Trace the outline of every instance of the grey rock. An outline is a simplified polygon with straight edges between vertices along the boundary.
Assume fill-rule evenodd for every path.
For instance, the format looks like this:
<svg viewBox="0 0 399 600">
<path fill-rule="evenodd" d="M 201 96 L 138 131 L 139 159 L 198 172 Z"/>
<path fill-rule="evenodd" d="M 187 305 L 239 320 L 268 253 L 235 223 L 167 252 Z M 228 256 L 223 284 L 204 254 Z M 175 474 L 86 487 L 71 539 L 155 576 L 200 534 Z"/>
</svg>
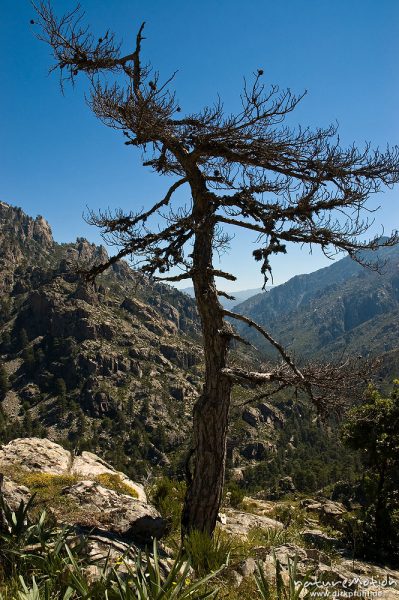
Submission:
<svg viewBox="0 0 399 600">
<path fill-rule="evenodd" d="M 265 528 L 273 528 L 282 529 L 283 525 L 282 523 L 273 519 L 264 516 L 247 513 L 230 509 L 226 512 L 227 518 L 227 524 L 221 524 L 221 528 L 230 534 L 243 537 L 247 536 L 250 530 L 258 527 Z"/>
<path fill-rule="evenodd" d="M 16 511 L 22 500 L 26 505 L 31 495 L 29 489 L 25 486 L 19 485 L 11 480 L 7 477 L 4 477 L 3 482 L 1 489 L 1 492 L 6 504 L 12 511 Z"/>
<path fill-rule="evenodd" d="M 300 504 L 301 508 L 305 508 L 306 512 L 314 513 L 318 515 L 322 523 L 332 526 L 338 526 L 343 516 L 347 511 L 341 502 L 334 502 L 330 500 L 324 499 L 317 501 L 309 499 L 303 499 Z"/>
<path fill-rule="evenodd" d="M 253 407 L 247 407 L 242 414 L 242 419 L 251 426 L 253 427 L 257 427 L 259 425 L 260 421 L 260 411 L 257 409 Z"/>
<path fill-rule="evenodd" d="M 287 476 L 282 478 L 278 481 L 278 486 L 282 492 L 288 493 L 297 491 L 291 476 Z"/>
<path fill-rule="evenodd" d="M 309 529 L 301 532 L 302 537 L 305 542 L 314 546 L 321 549 L 335 547 L 339 545 L 339 540 L 336 538 L 328 535 L 319 529 Z"/>
<path fill-rule="evenodd" d="M 251 575 L 255 572 L 256 568 L 256 562 L 253 557 L 249 557 L 241 563 L 237 569 L 237 570 L 243 577 L 247 577 Z"/>
<path fill-rule="evenodd" d="M 229 574 L 230 576 L 230 580 L 232 585 L 235 589 L 239 587 L 240 587 L 241 584 L 243 580 L 243 576 L 237 571 L 236 570 L 232 570 Z"/>
<path fill-rule="evenodd" d="M 0 448 L 0 469 L 2 465 L 9 467 L 11 465 L 22 466 L 25 470 L 41 471 L 52 474 L 63 474 L 68 472 L 72 461 L 70 452 L 64 449 L 59 445 L 47 439 L 35 438 L 20 438 L 11 441 L 6 445 Z"/>
<path fill-rule="evenodd" d="M 96 527 L 121 536 L 126 539 L 130 539 L 139 543 L 149 543 L 154 537 L 160 539 L 165 533 L 167 529 L 167 524 L 154 507 L 126 495 L 105 488 L 95 481 L 85 480 L 63 489 L 63 494 L 73 499 L 83 511 L 83 516 L 77 515 L 75 522 Z"/>
</svg>

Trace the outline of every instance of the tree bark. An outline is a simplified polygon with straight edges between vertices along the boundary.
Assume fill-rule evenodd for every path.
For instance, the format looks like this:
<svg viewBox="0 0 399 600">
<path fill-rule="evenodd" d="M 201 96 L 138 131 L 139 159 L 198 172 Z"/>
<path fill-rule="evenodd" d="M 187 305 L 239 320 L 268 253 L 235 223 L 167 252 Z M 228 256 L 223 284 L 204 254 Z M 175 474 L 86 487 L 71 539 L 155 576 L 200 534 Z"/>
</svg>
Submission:
<svg viewBox="0 0 399 600">
<path fill-rule="evenodd" d="M 214 530 L 222 497 L 225 471 L 226 445 L 231 388 L 231 381 L 221 373 L 226 366 L 229 340 L 223 333 L 223 311 L 219 302 L 214 278 L 212 261 L 214 230 L 213 216 L 207 201 L 202 198 L 197 207 L 197 221 L 199 225 L 196 231 L 193 254 L 193 280 L 196 300 L 202 326 L 205 366 L 205 379 L 202 393 L 194 407 L 193 416 L 193 440 L 192 455 L 193 473 L 189 477 L 187 482 L 188 486 L 182 516 L 182 537 L 193 530 L 203 531 L 211 535 Z"/>
</svg>

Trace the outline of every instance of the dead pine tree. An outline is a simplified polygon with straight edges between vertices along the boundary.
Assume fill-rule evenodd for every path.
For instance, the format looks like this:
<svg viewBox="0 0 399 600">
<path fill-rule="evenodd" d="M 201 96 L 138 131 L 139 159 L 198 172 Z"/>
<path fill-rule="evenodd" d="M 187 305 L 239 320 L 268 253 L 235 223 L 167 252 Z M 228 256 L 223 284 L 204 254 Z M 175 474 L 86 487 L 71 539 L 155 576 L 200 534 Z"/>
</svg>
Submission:
<svg viewBox="0 0 399 600">
<path fill-rule="evenodd" d="M 171 86 L 173 76 L 165 81 L 141 60 L 144 24 L 139 28 L 134 49 L 126 55 L 109 30 L 98 38 L 82 25 L 82 16 L 78 9 L 58 19 L 47 2 L 36 5 L 39 38 L 51 45 L 54 61 L 52 70 L 58 69 L 62 85 L 84 75 L 89 79 L 91 92 L 89 103 L 93 112 L 104 124 L 122 132 L 126 145 L 142 150 L 142 165 L 174 181 L 161 200 L 153 202 L 150 208 L 124 214 L 120 211 L 91 214 L 90 221 L 100 227 L 105 238 L 119 247 L 115 256 L 92 270 L 92 278 L 123 257 L 131 257 L 141 271 L 151 277 L 171 282 L 192 279 L 202 330 L 205 364 L 203 390 L 194 407 L 191 470 L 182 518 L 183 533 L 196 529 L 212 534 L 216 523 L 224 482 L 227 429 L 232 385 L 239 384 L 268 386 L 269 390 L 292 386 L 308 393 L 318 408 L 336 399 L 338 389 L 348 392 L 357 379 L 351 366 L 305 365 L 300 370 L 285 350 L 266 331 L 251 320 L 223 309 L 218 298 L 226 293 L 217 289 L 215 278 L 235 279 L 234 275 L 214 268 L 214 253 L 230 241 L 225 229 L 245 229 L 253 232 L 258 245 L 253 253 L 266 280 L 271 272 L 271 256 L 286 252 L 287 242 L 320 246 L 326 256 L 341 250 L 360 262 L 358 251 L 396 243 L 399 236 L 362 242 L 357 240 L 369 227 L 364 217 L 368 196 L 399 181 L 399 153 L 397 147 L 384 151 L 340 147 L 335 125 L 314 130 L 288 127 L 284 122 L 303 97 L 262 84 L 263 70 L 257 70 L 250 84 L 245 81 L 238 113 L 225 115 L 221 101 L 194 114 L 183 115 Z M 256 328 L 279 352 L 282 361 L 260 373 L 241 369 L 229 363 L 231 340 L 239 337 L 225 318 L 241 320 Z M 187 191 L 188 202 L 183 208 L 174 193 L 181 187 Z"/>
</svg>

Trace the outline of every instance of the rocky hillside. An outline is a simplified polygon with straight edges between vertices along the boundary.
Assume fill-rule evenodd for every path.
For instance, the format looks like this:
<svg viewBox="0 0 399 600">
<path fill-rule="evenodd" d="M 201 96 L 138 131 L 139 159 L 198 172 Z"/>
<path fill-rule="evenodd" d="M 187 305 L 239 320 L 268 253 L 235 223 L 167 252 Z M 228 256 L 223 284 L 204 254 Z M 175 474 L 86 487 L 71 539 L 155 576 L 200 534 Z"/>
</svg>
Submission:
<svg viewBox="0 0 399 600">
<path fill-rule="evenodd" d="M 220 296 L 219 300 L 223 307 L 230 310 L 236 305 L 243 302 L 248 299 L 254 296 L 259 294 L 263 294 L 265 292 L 260 288 L 253 288 L 255 289 L 250 289 L 235 291 L 230 293 L 232 299 Z M 180 290 L 194 299 L 194 287 L 188 287 Z M 267 286 L 266 289 L 267 290 L 271 289 L 271 286 Z"/>
<path fill-rule="evenodd" d="M 192 405 L 200 390 L 202 370 L 202 356 L 199 325 L 194 300 L 171 287 L 155 283 L 134 271 L 124 262 L 119 263 L 98 279 L 95 286 L 88 286 L 77 274 L 77 270 L 105 259 L 107 255 L 105 248 L 96 246 L 81 238 L 70 244 L 58 244 L 53 240 L 50 227 L 42 217 L 30 218 L 19 209 L 0 203 L 0 286 L 2 290 L 0 322 L 0 388 L 2 412 L 0 428 L 1 442 L 25 435 L 45 435 L 75 451 L 94 450 L 134 476 L 143 477 L 153 467 L 175 471 L 181 468 L 189 439 Z M 249 409 L 238 406 L 234 411 L 234 425 L 230 447 L 232 463 L 238 467 L 264 458 L 267 453 L 273 451 L 281 429 L 280 412 L 262 402 L 252 417 Z"/>
<path fill-rule="evenodd" d="M 5 436 L 14 437 L 19 431 L 43 433 L 74 446 L 85 445 L 99 447 L 121 458 L 128 454 L 137 466 L 142 462 L 168 463 L 165 452 L 173 452 L 185 439 L 193 400 L 198 393 L 201 371 L 201 350 L 199 342 L 199 328 L 194 301 L 170 287 L 153 283 L 132 270 L 123 262 L 116 265 L 93 286 L 88 286 L 77 274 L 77 269 L 104 260 L 107 251 L 80 238 L 73 244 L 58 244 L 53 240 L 50 227 L 42 217 L 30 218 L 20 210 L 1 203 L 0 208 L 0 283 L 2 302 L 0 324 L 2 368 L 7 377 L 2 406 L 7 422 Z"/>
<path fill-rule="evenodd" d="M 82 239 L 70 244 L 58 244 L 53 240 L 50 227 L 42 217 L 31 219 L 20 210 L 2 203 L 0 207 L 0 285 L 3 289 L 0 322 L 0 443 L 24 436 L 45 436 L 78 453 L 85 451 L 95 452 L 131 476 L 143 481 L 150 470 L 183 476 L 185 458 L 190 438 L 192 405 L 200 390 L 202 378 L 202 356 L 199 326 L 194 301 L 171 287 L 154 283 L 120 262 L 98 279 L 95 286 L 88 286 L 77 274 L 78 269 L 106 258 L 106 250 Z M 353 474 L 357 461 L 337 443 L 337 435 L 312 422 L 312 415 L 287 394 L 246 404 L 254 392 L 237 387 L 234 391 L 228 447 L 228 464 L 232 478 L 253 489 L 285 490 L 289 477 L 289 486 L 309 492 Z M 245 354 L 234 351 L 241 364 L 258 359 L 245 348 Z"/>
<path fill-rule="evenodd" d="M 344 354 L 366 356 L 370 353 L 374 355 L 381 355 L 397 350 L 399 335 L 399 247 L 381 249 L 376 253 L 367 255 L 367 259 L 381 263 L 381 272 L 366 269 L 347 257 L 308 275 L 299 275 L 264 294 L 255 296 L 236 306 L 235 310 L 250 317 L 267 328 L 275 337 L 299 357 L 325 359 Z M 269 356 L 273 356 L 272 350 L 254 333 L 245 326 L 241 326 L 241 332 L 251 338 Z"/>
</svg>

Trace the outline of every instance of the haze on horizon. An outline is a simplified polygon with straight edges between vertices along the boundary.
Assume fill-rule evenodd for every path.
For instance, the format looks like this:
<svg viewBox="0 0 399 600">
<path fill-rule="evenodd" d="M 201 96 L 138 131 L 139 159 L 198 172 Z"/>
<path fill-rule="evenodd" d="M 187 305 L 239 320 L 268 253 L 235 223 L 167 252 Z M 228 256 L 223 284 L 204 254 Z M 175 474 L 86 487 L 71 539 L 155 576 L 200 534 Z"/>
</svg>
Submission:
<svg viewBox="0 0 399 600">
<path fill-rule="evenodd" d="M 261 67 L 265 72 L 265 84 L 274 83 L 299 93 L 307 88 L 308 94 L 291 117 L 290 124 L 316 127 L 339 121 L 342 144 L 363 146 L 366 139 L 374 147 L 397 143 L 399 130 L 397 111 L 399 96 L 399 78 L 396 65 L 399 47 L 399 4 L 394 0 L 384 0 L 377 5 L 372 0 L 328 3 L 287 1 L 283 7 L 257 0 L 243 7 L 238 0 L 222 0 L 217 6 L 209 0 L 198 5 L 176 0 L 170 3 L 153 0 L 143 3 L 138 0 L 120 0 L 117 10 L 105 0 L 81 0 L 89 23 L 99 35 L 108 27 L 124 39 L 127 48 L 141 22 L 147 21 L 144 55 L 165 78 L 179 68 L 174 84 L 183 112 L 195 111 L 214 101 L 219 93 L 228 112 L 237 108 L 243 79 Z M 41 214 L 50 222 L 56 242 L 67 242 L 83 236 L 101 244 L 99 232 L 85 223 L 81 216 L 87 206 L 93 209 L 141 207 L 161 197 L 171 182 L 141 167 L 139 152 L 123 146 L 123 136 L 107 128 L 95 119 L 82 98 L 86 87 L 78 81 L 75 91 L 68 87 L 62 97 L 56 77 L 46 75 L 51 62 L 48 47 L 38 42 L 29 21 L 34 16 L 29 1 L 4 0 L 0 26 L 2 51 L 3 94 L 0 99 L 1 147 L 0 200 L 19 206 L 29 215 Z M 263 281 L 252 255 L 254 237 L 249 231 L 232 240 L 230 252 L 222 257 L 220 266 L 238 276 L 238 282 L 222 285 L 228 291 L 262 287 Z M 287 255 L 274 258 L 274 284 L 281 284 L 296 274 L 311 272 L 331 263 L 317 250 L 309 257 L 307 249 L 289 248 Z M 369 235 L 388 233 L 399 225 L 398 190 L 371 198 L 370 207 L 383 206 L 372 218 L 376 219 Z M 75 2 L 54 0 L 53 5 L 59 14 L 74 6 Z M 187 288 L 187 281 L 178 286 Z"/>
</svg>

